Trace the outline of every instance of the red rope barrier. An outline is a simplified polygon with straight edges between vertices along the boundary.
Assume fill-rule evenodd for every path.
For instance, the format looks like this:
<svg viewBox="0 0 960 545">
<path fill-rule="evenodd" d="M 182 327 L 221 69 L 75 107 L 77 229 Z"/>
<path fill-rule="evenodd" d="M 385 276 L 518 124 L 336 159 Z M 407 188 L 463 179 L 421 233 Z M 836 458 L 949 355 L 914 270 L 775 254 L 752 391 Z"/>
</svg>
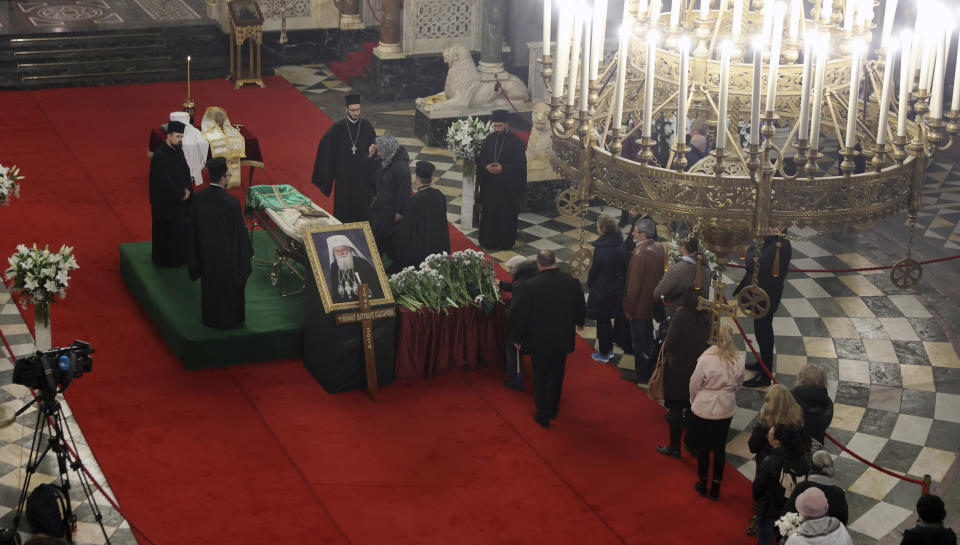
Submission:
<svg viewBox="0 0 960 545">
<path fill-rule="evenodd" d="M 504 90 L 502 85 L 498 78 L 497 78 L 495 74 L 495 91 L 499 91 L 500 93 L 507 101 L 516 114 L 521 117 L 524 122 L 532 126 L 532 121 L 528 121 L 519 110 L 518 110 Z"/>
<path fill-rule="evenodd" d="M 858 272 L 864 272 L 882 270 L 888 270 L 893 268 L 892 264 L 891 266 L 881 266 L 857 268 L 835 269 L 789 269 L 789 272 L 798 273 L 835 273 Z M 960 259 L 960 255 L 946 257 L 924 261 L 918 264 L 924 265 L 937 263 L 956 259 Z M 733 268 L 744 269 L 745 265 L 729 263 L 725 266 Z"/>
<path fill-rule="evenodd" d="M 924 494 L 929 494 L 929 483 L 927 479 L 922 480 L 902 475 L 890 470 L 877 465 L 865 459 L 849 449 L 829 434 L 825 433 L 826 438 L 832 442 L 843 451 L 846 452 L 859 461 L 881 472 L 889 475 L 921 486 Z M 762 370 L 770 379 L 775 384 L 780 384 L 762 360 L 738 320 L 734 317 L 733 320 L 746 344 L 756 359 Z M 727 299 L 724 295 L 724 303 L 727 304 Z"/>
</svg>

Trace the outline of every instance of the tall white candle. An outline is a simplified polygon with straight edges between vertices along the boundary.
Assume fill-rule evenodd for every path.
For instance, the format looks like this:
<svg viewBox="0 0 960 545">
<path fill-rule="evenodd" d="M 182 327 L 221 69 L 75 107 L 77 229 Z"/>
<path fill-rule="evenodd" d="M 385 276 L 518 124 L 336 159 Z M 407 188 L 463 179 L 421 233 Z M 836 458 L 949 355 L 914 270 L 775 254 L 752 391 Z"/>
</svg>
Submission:
<svg viewBox="0 0 960 545">
<path fill-rule="evenodd" d="M 813 55 L 813 47 L 815 42 L 819 37 L 816 32 L 810 32 L 805 37 L 801 92 L 800 115 L 798 134 L 798 140 L 808 140 L 809 136 L 810 91 L 813 77 L 812 71 L 814 66 Z"/>
<path fill-rule="evenodd" d="M 897 136 L 901 137 L 906 135 L 906 127 L 908 108 L 909 94 L 911 90 L 913 77 L 911 48 L 912 44 L 912 34 L 908 31 L 904 31 L 901 36 L 901 52 L 900 87 L 897 132 Z"/>
<path fill-rule="evenodd" d="M 868 11 L 872 11 L 873 0 L 859 0 L 856 2 L 855 21 L 854 28 L 863 29 L 868 16 Z"/>
<path fill-rule="evenodd" d="M 752 81 L 751 118 L 749 143 L 753 145 L 758 145 L 760 140 L 760 107 L 761 91 L 763 38 L 760 36 L 755 36 L 752 42 L 753 52 L 753 77 Z"/>
<path fill-rule="evenodd" d="M 648 0 L 638 0 L 638 10 L 637 12 L 638 18 L 646 14 L 649 6 Z M 629 4 L 630 0 L 624 0 L 624 13 L 627 13 L 627 8 Z M 624 16 L 624 21 L 628 20 Z"/>
<path fill-rule="evenodd" d="M 832 19 L 833 5 L 833 0 L 823 0 L 821 4 L 821 9 L 820 18 L 821 24 L 825 25 L 829 25 Z"/>
<path fill-rule="evenodd" d="M 569 0 L 560 0 L 558 4 L 559 9 L 558 28 L 557 47 L 552 86 L 553 97 L 562 97 L 563 93 L 564 85 L 569 62 L 571 27 L 573 23 L 573 16 L 571 6 Z"/>
<path fill-rule="evenodd" d="M 954 111 L 960 110 L 960 36 L 958 36 L 957 59 L 955 69 L 952 99 L 951 106 L 951 110 Z"/>
<path fill-rule="evenodd" d="M 687 113 L 688 80 L 690 40 L 685 36 L 678 41 L 678 47 L 680 58 L 679 87 L 678 104 L 677 127 L 676 132 L 679 139 L 686 129 Z"/>
<path fill-rule="evenodd" d="M 647 40 L 647 51 L 645 84 L 642 135 L 645 138 L 652 138 L 652 115 L 655 77 L 656 46 L 659 38 L 659 33 L 653 31 L 648 33 Z"/>
<path fill-rule="evenodd" d="M 895 55 L 897 49 L 899 45 L 896 40 L 891 40 L 886 43 L 886 53 L 883 79 L 879 112 L 879 117 L 876 141 L 878 145 L 882 145 L 886 143 L 887 139 L 887 129 L 892 77 L 894 69 Z"/>
<path fill-rule="evenodd" d="M 922 38 L 923 24 L 925 20 L 925 9 L 923 5 L 918 5 L 916 18 L 912 36 L 914 37 L 912 44 L 910 67 L 911 67 L 910 81 L 912 86 L 917 71 L 920 67 L 924 40 Z"/>
<path fill-rule="evenodd" d="M 733 0 L 732 29 L 732 34 L 735 36 L 739 36 L 742 31 L 743 7 L 743 0 Z"/>
<path fill-rule="evenodd" d="M 679 24 L 680 13 L 680 9 L 681 1 L 677 0 L 671 0 L 670 17 L 670 24 L 671 28 L 676 28 Z"/>
<path fill-rule="evenodd" d="M 932 93 L 931 93 L 929 114 L 932 119 L 942 119 L 943 101 L 943 91 L 945 75 L 946 57 L 946 50 L 945 41 L 941 36 L 936 45 L 937 51 L 935 63 L 935 68 L 933 71 Z"/>
<path fill-rule="evenodd" d="M 588 111 L 589 82 L 590 78 L 591 62 L 591 50 L 592 46 L 591 33 L 591 27 L 589 17 L 584 19 L 583 32 L 583 52 L 581 61 L 580 96 L 580 111 Z"/>
<path fill-rule="evenodd" d="M 725 40 L 721 45 L 721 70 L 719 88 L 719 100 L 716 144 L 718 148 L 725 148 L 726 140 L 727 115 L 730 61 L 732 48 L 732 44 L 729 40 Z"/>
<path fill-rule="evenodd" d="M 580 59 L 581 41 L 583 32 L 585 7 L 582 3 L 577 6 L 574 29 L 569 68 L 568 73 L 569 73 L 566 105 L 573 106 L 575 102 L 577 77 L 577 73 Z"/>
<path fill-rule="evenodd" d="M 848 31 L 852 31 L 854 22 L 855 7 L 856 0 L 846 0 L 844 12 L 844 20 L 843 29 Z"/>
<path fill-rule="evenodd" d="M 882 46 L 886 44 L 890 38 L 895 18 L 896 9 L 898 4 L 898 0 L 886 0 L 881 38 L 881 44 Z"/>
<path fill-rule="evenodd" d="M 856 119 L 859 103 L 859 91 L 861 72 L 861 65 L 863 53 L 865 47 L 862 41 L 858 40 L 851 41 L 851 71 L 848 101 L 848 108 L 846 138 L 844 143 L 846 147 L 853 147 L 856 143 Z"/>
<path fill-rule="evenodd" d="M 770 35 L 773 24 L 774 6 L 772 2 L 766 2 L 763 6 L 763 23 L 761 35 L 762 35 L 766 43 L 771 39 L 771 35 Z"/>
<path fill-rule="evenodd" d="M 700 20 L 706 20 L 709 16 L 710 0 L 700 0 Z"/>
<path fill-rule="evenodd" d="M 542 42 L 543 48 L 543 55 L 550 55 L 551 51 L 551 43 L 552 1 L 550 0 L 543 0 L 543 22 L 542 26 L 543 34 Z"/>
<path fill-rule="evenodd" d="M 661 0 L 651 0 L 650 9 L 650 25 L 656 25 L 659 23 L 659 19 L 661 10 Z"/>
<path fill-rule="evenodd" d="M 768 77 L 768 85 L 766 101 L 766 111 L 775 111 L 775 102 L 778 79 L 778 75 L 783 25 L 786 9 L 785 3 L 779 2 L 774 7 L 774 15 L 772 27 L 772 41 L 770 55 Z"/>
<path fill-rule="evenodd" d="M 627 66 L 629 38 L 631 31 L 629 24 L 624 24 L 621 28 L 619 34 L 619 44 L 617 70 L 613 119 L 613 128 L 618 129 L 622 127 L 623 108 L 624 102 L 625 85 Z"/>
<path fill-rule="evenodd" d="M 791 0 L 790 20 L 789 25 L 788 34 L 791 40 L 798 40 L 800 24 L 804 16 L 803 13 L 803 6 L 801 0 Z"/>
<path fill-rule="evenodd" d="M 598 78 L 599 66 L 603 58 L 606 27 L 607 5 L 607 0 L 594 0 L 592 37 L 591 54 L 590 80 L 595 80 Z"/>
<path fill-rule="evenodd" d="M 917 34 L 917 39 L 923 43 L 923 45 L 920 60 L 920 72 L 918 84 L 919 89 L 928 90 L 929 88 L 927 84 L 931 61 L 931 47 L 935 41 L 928 36 L 924 36 L 921 34 Z M 933 50 L 933 54 L 935 55 L 935 50 Z"/>
<path fill-rule="evenodd" d="M 810 145 L 814 150 L 818 149 L 818 145 L 820 133 L 820 126 L 823 98 L 825 71 L 826 65 L 829 55 L 829 41 L 828 37 L 822 37 L 815 46 L 817 62 L 813 91 L 814 96 L 811 107 L 813 115 L 810 130 Z"/>
</svg>

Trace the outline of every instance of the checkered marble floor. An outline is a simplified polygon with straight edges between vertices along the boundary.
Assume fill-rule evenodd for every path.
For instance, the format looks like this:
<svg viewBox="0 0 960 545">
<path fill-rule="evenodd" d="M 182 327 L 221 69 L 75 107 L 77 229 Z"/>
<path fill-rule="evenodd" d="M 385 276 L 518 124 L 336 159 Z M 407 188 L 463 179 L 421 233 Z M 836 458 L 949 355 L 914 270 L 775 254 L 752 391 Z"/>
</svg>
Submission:
<svg viewBox="0 0 960 545">
<path fill-rule="evenodd" d="M 958 334 L 956 324 L 945 323 L 915 290 L 901 290 L 891 284 L 887 271 L 859 273 L 790 273 L 774 324 L 776 379 L 791 388 L 795 383 L 798 370 L 808 362 L 821 366 L 828 375 L 828 390 L 835 403 L 835 415 L 829 434 L 863 457 L 883 467 L 918 478 L 930 473 L 936 490 L 954 464 L 960 448 L 960 360 L 949 336 Z M 921 487 L 889 476 L 858 462 L 828 441 L 826 448 L 835 458 L 836 479 L 846 488 L 850 514 L 849 528 L 856 544 L 874 543 L 885 536 L 898 543 L 898 525 L 909 524 Z M 520 214 L 517 244 L 511 249 L 490 254 L 502 262 L 516 255 L 532 256 L 542 249 L 552 249 L 561 260 L 568 260 L 581 245 L 593 250 L 589 243 L 597 238 L 592 228 L 601 213 L 619 219 L 622 210 L 608 206 L 591 206 L 583 219 L 560 216 L 555 210 Z M 381 132 L 396 135 L 413 160 L 428 160 L 438 165 L 436 186 L 448 196 L 448 219 L 459 228 L 462 172 L 447 150 L 427 147 L 414 136 L 412 103 L 365 105 L 365 114 Z M 939 233 L 947 253 L 960 228 L 960 167 L 935 162 L 931 167 L 923 218 L 926 236 Z M 857 244 L 857 252 L 827 236 L 801 230 L 792 234 L 812 240 L 793 243 L 792 268 L 816 270 L 858 268 L 891 264 L 870 259 L 888 253 L 867 242 Z M 756 468 L 746 444 L 766 389 L 744 389 L 738 391 L 738 408 L 728 440 L 728 461 L 751 480 Z M 328 93 L 313 102 L 339 118 L 341 103 Z M 633 367 L 632 357 L 615 348 L 615 362 L 629 378 Z M 730 267 L 724 276 L 728 295 L 744 273 Z M 738 319 L 754 344 L 752 319 Z M 595 327 L 589 323 L 582 335 L 588 342 L 595 342 Z M 462 230 L 471 241 L 478 243 L 476 229 Z M 954 513 L 960 506 L 948 505 L 948 512 Z"/>
<path fill-rule="evenodd" d="M 11 425 L 0 429 L 0 528 L 10 528 L 25 476 L 25 468 L 36 422 L 37 412 L 35 406 L 29 409 Z M 34 350 L 33 339 L 5 285 L 0 281 L 0 329 L 18 358 L 30 355 Z M 104 536 L 82 491 L 76 471 L 69 474 L 72 507 L 78 518 L 77 531 L 74 535 L 74 543 L 78 545 L 97 545 L 105 543 Z M 32 398 L 27 388 L 12 383 L 13 364 L 6 349 L 0 346 L 0 412 L 4 416 L 21 408 Z M 116 545 L 133 545 L 137 543 L 126 521 L 99 492 L 94 492 L 94 499 L 103 516 L 104 526 L 111 542 Z M 62 412 L 73 435 L 81 460 L 96 480 L 113 497 L 102 472 L 96 462 L 66 401 L 61 397 Z M 31 479 L 31 491 L 36 485 L 58 481 L 56 457 L 49 452 Z M 29 535 L 29 525 L 24 516 L 21 522 L 23 542 Z"/>
</svg>

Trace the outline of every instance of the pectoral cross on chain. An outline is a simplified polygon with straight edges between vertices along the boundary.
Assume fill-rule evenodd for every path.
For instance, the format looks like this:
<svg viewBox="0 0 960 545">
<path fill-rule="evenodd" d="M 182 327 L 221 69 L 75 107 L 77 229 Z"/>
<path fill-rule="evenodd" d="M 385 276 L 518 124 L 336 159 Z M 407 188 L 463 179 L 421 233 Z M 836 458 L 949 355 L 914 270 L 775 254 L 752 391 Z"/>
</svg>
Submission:
<svg viewBox="0 0 960 545">
<path fill-rule="evenodd" d="M 358 149 L 356 145 L 352 145 L 351 150 L 353 155 L 356 155 L 357 149 Z"/>
<path fill-rule="evenodd" d="M 698 310 L 710 310 L 712 314 L 712 323 L 709 344 L 716 345 L 718 342 L 721 318 L 726 317 L 734 317 L 736 312 L 736 306 L 723 304 L 723 282 L 717 280 L 712 283 L 714 290 L 714 297 L 712 302 L 704 297 L 700 297 L 697 306 Z"/>
</svg>

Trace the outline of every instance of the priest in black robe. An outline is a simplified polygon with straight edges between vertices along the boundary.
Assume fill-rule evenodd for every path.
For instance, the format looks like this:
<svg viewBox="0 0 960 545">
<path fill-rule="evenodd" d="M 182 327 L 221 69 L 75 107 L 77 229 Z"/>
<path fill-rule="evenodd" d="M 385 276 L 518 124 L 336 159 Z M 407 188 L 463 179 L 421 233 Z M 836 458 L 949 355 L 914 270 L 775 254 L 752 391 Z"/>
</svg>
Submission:
<svg viewBox="0 0 960 545">
<path fill-rule="evenodd" d="M 203 323 L 211 328 L 226 329 L 239 327 L 245 322 L 245 283 L 252 271 L 251 261 L 253 249 L 238 200 L 225 190 L 230 175 L 225 158 L 219 157 L 210 160 L 207 164 L 211 186 L 199 190 L 192 200 L 191 217 L 192 250 L 189 263 L 190 276 L 192 280 L 201 279 L 201 303 Z"/>
<path fill-rule="evenodd" d="M 370 205 L 376 191 L 370 172 L 374 165 L 372 159 L 377 150 L 375 143 L 376 134 L 371 123 L 360 117 L 359 95 L 348 95 L 345 100 L 347 117 L 333 125 L 320 141 L 317 152 L 311 181 L 327 196 L 334 192 L 334 216 L 344 223 L 366 221 L 370 219 Z"/>
<path fill-rule="evenodd" d="M 503 250 L 512 248 L 515 244 L 518 225 L 518 217 L 526 184 L 527 175 L 525 149 L 523 141 L 509 130 L 509 113 L 505 110 L 498 110 L 493 113 L 494 132 L 484 141 L 477 163 L 477 179 L 481 209 L 479 225 L 479 242 L 482 247 L 489 250 Z"/>
<path fill-rule="evenodd" d="M 428 255 L 443 252 L 450 253 L 450 239 L 446 214 L 447 201 L 443 193 L 432 186 L 435 167 L 432 163 L 418 160 L 415 171 L 416 191 L 407 202 L 396 234 L 392 258 L 396 261 L 393 269 L 398 270 L 408 266 L 419 266 Z"/>
<path fill-rule="evenodd" d="M 168 123 L 165 141 L 154 150 L 150 165 L 149 192 L 152 220 L 152 260 L 155 266 L 170 267 L 180 267 L 186 263 L 188 248 L 188 214 L 189 200 L 193 193 L 190 171 L 182 149 L 182 143 L 185 126 L 182 122 L 172 121 Z"/>
<path fill-rule="evenodd" d="M 376 270 L 369 260 L 346 235 L 332 235 L 327 240 L 329 267 L 327 282 L 333 304 L 359 301 L 359 288 L 361 284 L 366 284 L 370 290 L 370 300 L 383 298 L 383 290 Z"/>
</svg>

